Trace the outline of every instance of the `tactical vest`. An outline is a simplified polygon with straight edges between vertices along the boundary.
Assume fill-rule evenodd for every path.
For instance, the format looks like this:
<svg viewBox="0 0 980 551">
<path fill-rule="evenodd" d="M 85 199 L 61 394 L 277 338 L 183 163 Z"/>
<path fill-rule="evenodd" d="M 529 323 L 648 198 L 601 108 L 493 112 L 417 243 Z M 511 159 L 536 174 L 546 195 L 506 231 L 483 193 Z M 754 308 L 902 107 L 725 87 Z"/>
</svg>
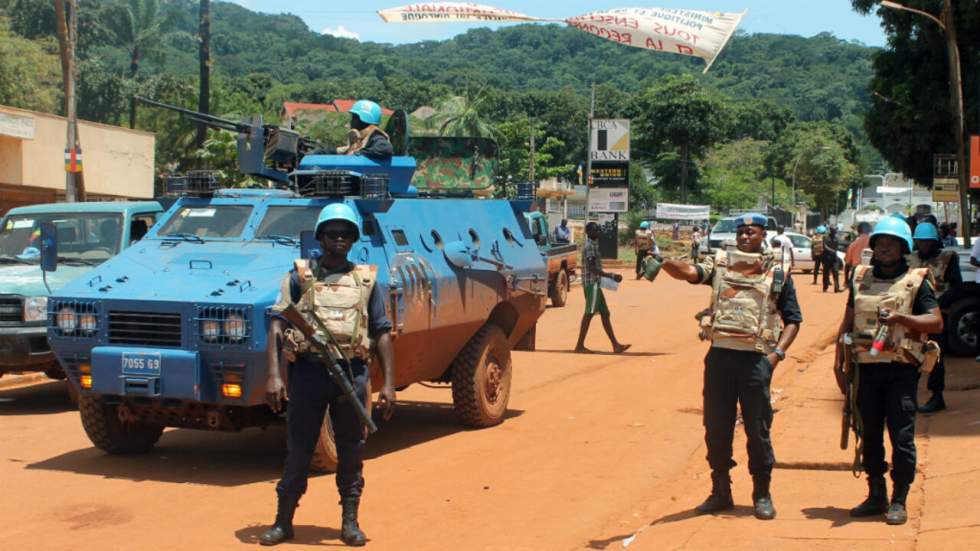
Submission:
<svg viewBox="0 0 980 551">
<path fill-rule="evenodd" d="M 824 250 L 823 235 L 817 235 L 813 236 L 811 243 L 811 256 L 815 261 L 816 257 L 823 255 Z"/>
<path fill-rule="evenodd" d="M 645 251 L 650 249 L 652 245 L 652 231 L 639 229 L 635 231 L 635 246 L 637 250 Z"/>
<path fill-rule="evenodd" d="M 949 282 L 945 280 L 948 268 L 951 262 L 958 262 L 958 256 L 955 251 L 949 250 L 942 250 L 939 254 L 928 259 L 922 259 L 919 254 L 915 253 L 908 255 L 907 260 L 910 268 L 928 268 L 930 272 L 934 286 L 934 290 L 937 298 L 949 289 Z"/>
<path fill-rule="evenodd" d="M 775 348 L 784 327 L 777 306 L 778 297 L 781 292 L 787 270 L 784 264 L 777 261 L 770 249 L 760 253 L 745 253 L 733 248 L 724 251 L 717 251 L 715 258 L 715 269 L 712 282 L 713 291 L 710 315 L 701 318 L 702 333 L 712 341 L 712 346 L 728 349 L 769 353 Z"/>
<path fill-rule="evenodd" d="M 367 145 L 371 136 L 375 133 L 380 134 L 390 141 L 390 139 L 388 135 L 378 127 L 374 125 L 369 125 L 359 131 L 352 131 L 349 141 L 349 145 L 345 152 L 348 155 L 353 155 L 365 148 Z"/>
<path fill-rule="evenodd" d="M 326 343 L 335 343 L 346 357 L 356 357 L 366 360 L 370 358 L 371 343 L 368 326 L 368 307 L 370 296 L 376 280 L 376 265 L 355 265 L 350 272 L 332 273 L 320 278 L 318 262 L 312 269 L 308 260 L 295 260 L 300 283 L 301 297 L 297 305 L 301 313 L 316 330 L 317 337 Z"/>
<path fill-rule="evenodd" d="M 871 266 L 856 266 L 854 277 L 854 320 L 852 332 L 854 350 L 858 363 L 888 363 L 895 362 L 918 365 L 923 361 L 923 348 L 928 339 L 928 335 L 910 331 L 899 323 L 890 326 L 883 350 L 876 356 L 870 355 L 870 349 L 879 326 L 878 321 L 878 308 L 885 308 L 902 314 L 911 315 L 913 310 L 916 296 L 923 282 L 931 276 L 927 268 L 910 268 L 905 274 L 893 279 L 880 279 L 875 277 Z"/>
</svg>

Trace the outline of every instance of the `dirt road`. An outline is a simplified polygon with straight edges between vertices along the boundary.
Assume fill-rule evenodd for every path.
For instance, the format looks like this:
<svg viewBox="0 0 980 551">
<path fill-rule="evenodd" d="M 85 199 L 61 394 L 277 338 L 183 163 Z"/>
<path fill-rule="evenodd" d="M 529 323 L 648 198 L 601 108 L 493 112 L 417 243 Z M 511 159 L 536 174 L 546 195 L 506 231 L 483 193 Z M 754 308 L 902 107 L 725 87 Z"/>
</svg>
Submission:
<svg viewBox="0 0 980 551">
<path fill-rule="evenodd" d="M 449 390 L 413 387 L 401 393 L 397 416 L 368 441 L 362 521 L 373 549 L 437 550 L 706 549 L 868 549 L 967 548 L 980 534 L 976 518 L 980 420 L 980 379 L 972 359 L 951 366 L 950 412 L 920 421 L 920 473 L 910 499 L 911 523 L 891 528 L 880 522 L 851 522 L 845 511 L 863 498 L 867 486 L 848 472 L 852 455 L 837 448 L 840 397 L 830 375 L 829 345 L 843 308 L 844 295 L 821 294 L 805 275 L 797 280 L 806 321 L 788 360 L 779 365 L 773 384 L 776 413 L 774 439 L 778 463 L 772 484 L 778 519 L 767 524 L 753 519 L 742 434 L 736 436 L 735 510 L 730 516 L 694 517 L 689 511 L 707 495 L 709 484 L 700 415 L 703 344 L 697 341 L 693 314 L 707 304 L 708 288 L 659 279 L 656 284 L 628 281 L 608 297 L 620 340 L 635 345 L 625 356 L 571 354 L 583 303 L 580 288 L 574 288 L 567 307 L 547 311 L 538 328 L 538 352 L 514 353 L 515 374 L 509 417 L 500 427 L 465 431 L 451 419 Z M 275 487 L 284 454 L 284 431 L 280 428 L 229 435 L 170 429 L 150 455 L 112 458 L 91 447 L 65 397 L 63 383 L 46 382 L 0 391 L 0 546 L 4 549 L 237 549 L 257 545 L 257 537 L 274 517 Z M 297 538 L 291 546 L 339 546 L 339 509 L 332 475 L 315 478 L 296 516 Z M 597 321 L 587 344 L 595 350 L 610 350 Z"/>
</svg>

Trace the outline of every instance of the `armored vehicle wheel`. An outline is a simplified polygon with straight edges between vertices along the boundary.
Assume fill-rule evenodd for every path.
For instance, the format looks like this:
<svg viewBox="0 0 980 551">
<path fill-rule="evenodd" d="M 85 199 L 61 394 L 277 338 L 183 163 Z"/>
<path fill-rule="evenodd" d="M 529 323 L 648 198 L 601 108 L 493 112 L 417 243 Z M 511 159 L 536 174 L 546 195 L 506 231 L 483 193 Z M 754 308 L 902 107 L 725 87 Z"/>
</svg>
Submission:
<svg viewBox="0 0 980 551">
<path fill-rule="evenodd" d="M 506 410 L 509 399 L 512 374 L 511 351 L 504 331 L 499 327 L 491 323 L 484 326 L 472 337 L 455 359 L 451 367 L 453 406 L 457 415 L 463 423 L 475 427 L 487 427 L 500 423 Z"/>
<path fill-rule="evenodd" d="M 944 329 L 947 339 L 950 354 L 958 356 L 970 356 L 975 353 L 976 339 L 980 337 L 980 331 L 977 327 L 978 316 L 977 311 L 978 304 L 976 299 L 969 298 L 958 301 L 951 307 L 946 321 L 947 325 Z"/>
<path fill-rule="evenodd" d="M 111 454 L 134 454 L 148 452 L 160 438 L 164 427 L 159 425 L 151 424 L 134 419 L 123 422 L 124 415 L 120 415 L 120 406 L 105 404 L 101 398 L 83 394 L 79 396 L 78 404 L 83 428 L 91 441 L 96 447 Z"/>
<path fill-rule="evenodd" d="M 569 287 L 569 278 L 568 273 L 565 269 L 561 269 L 557 275 L 555 285 L 550 295 L 551 302 L 554 307 L 561 307 L 566 304 Z"/>
<path fill-rule="evenodd" d="M 338 464 L 338 458 L 333 430 L 328 408 L 323 421 L 319 438 L 311 462 L 310 471 L 320 473 L 328 473 L 335 472 Z M 370 416 L 373 408 L 372 391 L 370 377 L 369 376 L 366 385 L 366 395 L 365 408 Z"/>
</svg>

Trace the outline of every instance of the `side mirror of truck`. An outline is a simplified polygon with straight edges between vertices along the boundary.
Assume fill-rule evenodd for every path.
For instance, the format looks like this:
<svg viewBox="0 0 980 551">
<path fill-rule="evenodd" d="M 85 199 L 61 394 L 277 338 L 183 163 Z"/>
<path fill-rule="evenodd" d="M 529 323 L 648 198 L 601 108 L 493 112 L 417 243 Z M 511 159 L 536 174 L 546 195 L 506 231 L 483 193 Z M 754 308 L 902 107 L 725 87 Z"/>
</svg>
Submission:
<svg viewBox="0 0 980 551">
<path fill-rule="evenodd" d="M 43 272 L 51 272 L 56 271 L 58 254 L 57 245 L 57 229 L 53 222 L 42 222 L 40 225 L 40 250 L 41 254 L 40 261 L 40 266 Z"/>
<path fill-rule="evenodd" d="M 467 246 L 461 241 L 450 241 L 444 247 L 444 253 L 448 261 L 454 266 L 458 268 L 468 269 L 472 266 L 473 260 L 473 255 Z"/>
</svg>

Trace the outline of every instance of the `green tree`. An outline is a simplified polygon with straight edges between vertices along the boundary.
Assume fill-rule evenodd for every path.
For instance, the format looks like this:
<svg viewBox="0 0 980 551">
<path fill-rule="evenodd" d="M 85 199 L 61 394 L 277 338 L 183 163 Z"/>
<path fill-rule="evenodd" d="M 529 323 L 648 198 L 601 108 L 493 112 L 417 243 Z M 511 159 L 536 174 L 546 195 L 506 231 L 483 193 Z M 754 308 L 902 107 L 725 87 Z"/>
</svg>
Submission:
<svg viewBox="0 0 980 551">
<path fill-rule="evenodd" d="M 934 22 L 920 15 L 881 7 L 877 11 L 888 39 L 887 47 L 874 53 L 871 106 L 865 118 L 865 130 L 870 141 L 891 165 L 918 181 L 928 185 L 932 184 L 932 158 L 934 154 L 955 152 L 956 146 L 952 126 L 947 48 L 943 32 Z M 976 61 L 980 56 L 980 4 L 975 0 L 953 1 L 963 83 L 967 133 L 980 134 L 980 68 Z M 938 15 L 941 3 L 934 0 L 903 0 L 904 5 Z M 868 13 L 880 6 L 879 0 L 852 0 L 853 9 L 862 13 Z"/>
<path fill-rule="evenodd" d="M 679 154 L 680 172 L 680 198 L 683 203 L 687 201 L 687 187 L 692 158 L 701 158 L 711 146 L 720 141 L 729 133 L 732 119 L 725 97 L 704 86 L 691 75 L 668 77 L 662 84 L 649 88 L 643 95 L 640 101 L 641 113 L 635 123 L 635 142 L 641 155 L 647 158 L 656 158 L 657 153 L 665 151 L 675 151 Z"/>
<path fill-rule="evenodd" d="M 111 27 L 115 33 L 120 44 L 125 47 L 129 55 L 129 67 L 127 75 L 130 80 L 136 80 L 138 76 L 140 65 L 145 57 L 154 55 L 159 52 L 159 32 L 164 20 L 159 9 L 157 0 L 120 0 L 113 7 L 108 16 L 111 22 Z M 135 128 L 136 120 L 136 99 L 130 98 L 129 128 Z"/>
<path fill-rule="evenodd" d="M 746 209 L 755 207 L 763 198 L 769 204 L 773 186 L 776 193 L 776 205 L 787 206 L 791 204 L 790 193 L 783 181 L 771 181 L 766 164 L 766 159 L 770 149 L 770 142 L 746 138 L 719 145 L 711 150 L 703 163 L 704 196 L 711 205 L 721 212 L 726 212 L 730 209 Z"/>
<path fill-rule="evenodd" d="M 11 32 L 6 18 L 0 15 L 0 61 L 0 100 L 0 104 L 46 112 L 60 112 L 62 100 L 61 85 L 61 70 L 57 44 L 51 37 L 33 40 L 26 39 Z"/>
<path fill-rule="evenodd" d="M 786 182 L 796 182 L 798 201 L 804 200 L 818 209 L 826 216 L 836 211 L 842 194 L 851 186 L 859 181 L 861 173 L 857 164 L 859 152 L 849 131 L 840 124 L 821 122 L 805 122 L 791 124 L 769 151 L 769 162 Z"/>
<path fill-rule="evenodd" d="M 496 129 L 481 112 L 481 108 L 484 98 L 482 90 L 473 96 L 453 96 L 439 103 L 436 117 L 439 124 L 439 135 L 474 137 L 495 137 L 498 133 Z"/>
</svg>

